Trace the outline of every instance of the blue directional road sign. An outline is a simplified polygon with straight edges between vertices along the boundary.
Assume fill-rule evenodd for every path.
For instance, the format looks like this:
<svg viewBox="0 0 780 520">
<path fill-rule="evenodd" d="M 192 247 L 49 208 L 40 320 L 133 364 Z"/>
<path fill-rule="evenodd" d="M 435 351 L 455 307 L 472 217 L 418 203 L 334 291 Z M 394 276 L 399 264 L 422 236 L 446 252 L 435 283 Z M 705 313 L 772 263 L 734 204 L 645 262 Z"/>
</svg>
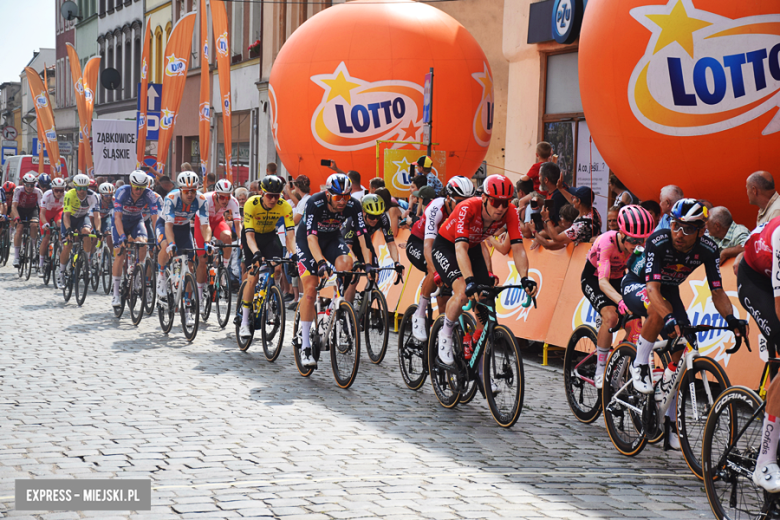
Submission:
<svg viewBox="0 0 780 520">
<path fill-rule="evenodd" d="M 162 84 L 149 83 L 146 97 L 147 103 L 147 140 L 155 142 L 158 138 L 160 115 L 161 106 Z M 142 96 L 138 96 L 137 115 L 137 124 L 140 124 L 140 113 Z M 137 91 L 141 91 L 141 86 L 139 82 Z"/>
</svg>

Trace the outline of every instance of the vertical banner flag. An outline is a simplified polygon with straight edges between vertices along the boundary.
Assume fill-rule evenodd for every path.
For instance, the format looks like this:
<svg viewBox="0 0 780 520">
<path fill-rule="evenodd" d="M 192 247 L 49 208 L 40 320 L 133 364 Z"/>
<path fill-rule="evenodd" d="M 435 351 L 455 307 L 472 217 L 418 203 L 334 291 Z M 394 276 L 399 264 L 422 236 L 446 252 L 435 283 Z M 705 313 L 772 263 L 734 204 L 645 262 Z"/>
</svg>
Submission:
<svg viewBox="0 0 780 520">
<path fill-rule="evenodd" d="M 52 177 L 62 177 L 62 167 L 57 139 L 57 134 L 55 126 L 52 106 L 49 100 L 48 92 L 44 87 L 38 72 L 27 66 L 25 70 L 31 95 L 34 101 L 35 110 L 43 132 L 43 139 L 46 144 L 51 164 L 56 168 L 52 171 Z"/>
<path fill-rule="evenodd" d="M 138 94 L 140 101 L 140 115 L 138 119 L 136 161 L 136 168 L 139 169 L 142 165 L 145 154 L 145 150 L 147 133 L 147 121 L 148 99 L 147 95 L 150 70 L 149 66 L 150 60 L 151 36 L 151 29 L 150 16 L 146 21 L 146 29 L 144 33 L 144 38 L 142 42 L 141 81 L 140 90 Z"/>
<path fill-rule="evenodd" d="M 92 134 L 92 124 L 95 101 L 95 90 L 98 79 L 99 68 L 100 64 L 100 56 L 94 56 L 88 60 L 84 68 L 83 75 L 83 81 L 86 112 L 86 125 L 88 129 L 87 133 L 89 137 L 87 139 L 89 148 L 92 152 L 92 142 L 90 141 Z M 94 176 L 94 153 L 91 153 L 87 163 L 88 174 L 92 179 Z"/>
<path fill-rule="evenodd" d="M 38 160 L 39 158 L 38 171 L 39 175 L 44 173 L 44 134 L 43 129 L 41 125 L 41 121 L 40 117 L 35 118 L 37 122 L 38 144 Z"/>
<path fill-rule="evenodd" d="M 201 73 L 200 98 L 199 105 L 199 144 L 201 167 L 201 176 L 205 178 L 208 165 L 208 161 L 210 130 L 210 85 L 209 62 L 208 35 L 208 17 L 206 7 L 206 0 L 200 0 L 200 22 L 201 57 L 200 61 Z"/>
<path fill-rule="evenodd" d="M 223 0 L 211 0 L 211 9 L 220 89 L 220 101 L 222 109 L 222 118 L 224 133 L 224 146 L 225 166 L 226 178 L 233 183 L 232 168 L 232 128 L 231 105 L 231 90 L 230 71 L 231 61 L 228 28 L 228 23 L 226 7 Z"/>
<path fill-rule="evenodd" d="M 78 173 L 86 173 L 92 178 L 94 173 L 91 149 L 89 139 L 89 125 L 87 121 L 87 114 L 84 83 L 79 59 L 76 51 L 72 44 L 66 42 L 68 55 L 70 63 L 71 73 L 77 104 L 77 108 L 80 128 L 79 133 L 79 150 Z"/>
<path fill-rule="evenodd" d="M 176 24 L 173 29 L 165 49 L 160 121 L 160 126 L 158 137 L 157 169 L 160 174 L 164 174 L 169 146 L 174 128 L 176 116 L 181 102 L 186 81 L 196 13 L 192 12 L 181 18 Z"/>
</svg>

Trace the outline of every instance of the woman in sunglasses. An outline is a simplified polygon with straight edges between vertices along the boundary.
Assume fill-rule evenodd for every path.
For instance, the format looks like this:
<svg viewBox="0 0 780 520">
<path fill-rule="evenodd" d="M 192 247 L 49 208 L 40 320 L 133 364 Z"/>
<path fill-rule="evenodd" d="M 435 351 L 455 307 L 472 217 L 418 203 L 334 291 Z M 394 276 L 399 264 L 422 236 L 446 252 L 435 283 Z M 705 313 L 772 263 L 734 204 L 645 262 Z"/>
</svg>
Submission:
<svg viewBox="0 0 780 520">
<path fill-rule="evenodd" d="M 618 313 L 623 314 L 627 313 L 628 309 L 620 293 L 621 285 L 627 262 L 636 248 L 644 243 L 654 230 L 655 224 L 650 212 L 639 206 L 631 205 L 621 208 L 617 220 L 619 231 L 608 231 L 597 238 L 590 250 L 581 277 L 581 285 L 583 293 L 593 308 L 602 317 L 597 339 L 597 367 L 595 375 L 595 387 L 600 390 L 603 384 L 603 376 L 612 341 L 612 334 L 608 331 L 618 323 Z"/>
</svg>

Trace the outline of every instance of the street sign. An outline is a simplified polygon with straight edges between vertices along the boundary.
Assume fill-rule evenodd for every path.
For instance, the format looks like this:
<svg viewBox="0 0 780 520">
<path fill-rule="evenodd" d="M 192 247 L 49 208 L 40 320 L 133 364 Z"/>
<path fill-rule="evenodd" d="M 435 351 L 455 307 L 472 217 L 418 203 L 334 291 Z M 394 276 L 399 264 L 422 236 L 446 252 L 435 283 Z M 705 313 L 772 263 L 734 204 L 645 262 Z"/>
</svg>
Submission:
<svg viewBox="0 0 780 520">
<path fill-rule="evenodd" d="M 32 154 L 35 158 L 36 157 L 38 156 L 40 151 L 38 145 L 39 142 L 37 137 L 34 137 L 32 143 L 32 151 L 31 156 Z M 43 149 L 44 157 L 48 157 L 48 152 L 45 145 L 43 145 Z"/>
<path fill-rule="evenodd" d="M 4 165 L 6 161 L 6 158 L 9 157 L 17 155 L 17 150 L 16 146 L 11 147 L 3 146 L 2 149 L 2 165 Z"/>
<path fill-rule="evenodd" d="M 2 146 L 5 147 L 14 147 L 14 149 L 17 145 L 16 141 L 12 141 L 4 140 L 2 142 Z"/>
<path fill-rule="evenodd" d="M 423 117 L 423 123 L 431 123 L 432 92 L 432 88 L 433 74 L 429 73 L 425 75 L 424 84 L 424 94 Z"/>
<path fill-rule="evenodd" d="M 149 83 L 146 97 L 147 101 L 147 110 L 150 112 L 159 112 L 161 109 L 162 84 Z M 139 112 L 141 108 L 140 101 L 141 97 L 139 95 L 137 105 L 137 109 Z M 140 82 L 136 91 L 140 92 L 141 88 Z"/>
<path fill-rule="evenodd" d="M 147 113 L 147 141 L 157 141 L 159 132 L 160 120 L 160 112 L 151 112 L 151 111 Z M 137 113 L 137 129 L 140 125 L 140 113 Z"/>
<path fill-rule="evenodd" d="M 12 126 L 8 126 L 4 127 L 2 132 L 3 134 L 3 138 L 7 140 L 15 140 L 17 137 L 17 130 Z"/>
<path fill-rule="evenodd" d="M 59 147 L 59 151 L 61 155 L 72 155 L 73 153 L 73 147 L 72 143 L 65 141 L 61 141 L 58 143 Z"/>
</svg>

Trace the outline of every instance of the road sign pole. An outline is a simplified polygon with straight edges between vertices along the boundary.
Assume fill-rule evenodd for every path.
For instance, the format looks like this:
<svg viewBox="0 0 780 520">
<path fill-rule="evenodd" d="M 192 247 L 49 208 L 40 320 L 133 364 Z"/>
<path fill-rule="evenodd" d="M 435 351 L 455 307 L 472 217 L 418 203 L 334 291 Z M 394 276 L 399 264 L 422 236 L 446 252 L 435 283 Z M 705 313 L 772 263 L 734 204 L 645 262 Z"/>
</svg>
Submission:
<svg viewBox="0 0 780 520">
<path fill-rule="evenodd" d="M 432 140 L 433 102 L 433 92 L 434 72 L 434 68 L 430 66 L 430 122 L 428 123 L 429 127 L 427 145 L 427 154 L 430 158 L 432 151 Z"/>
</svg>

